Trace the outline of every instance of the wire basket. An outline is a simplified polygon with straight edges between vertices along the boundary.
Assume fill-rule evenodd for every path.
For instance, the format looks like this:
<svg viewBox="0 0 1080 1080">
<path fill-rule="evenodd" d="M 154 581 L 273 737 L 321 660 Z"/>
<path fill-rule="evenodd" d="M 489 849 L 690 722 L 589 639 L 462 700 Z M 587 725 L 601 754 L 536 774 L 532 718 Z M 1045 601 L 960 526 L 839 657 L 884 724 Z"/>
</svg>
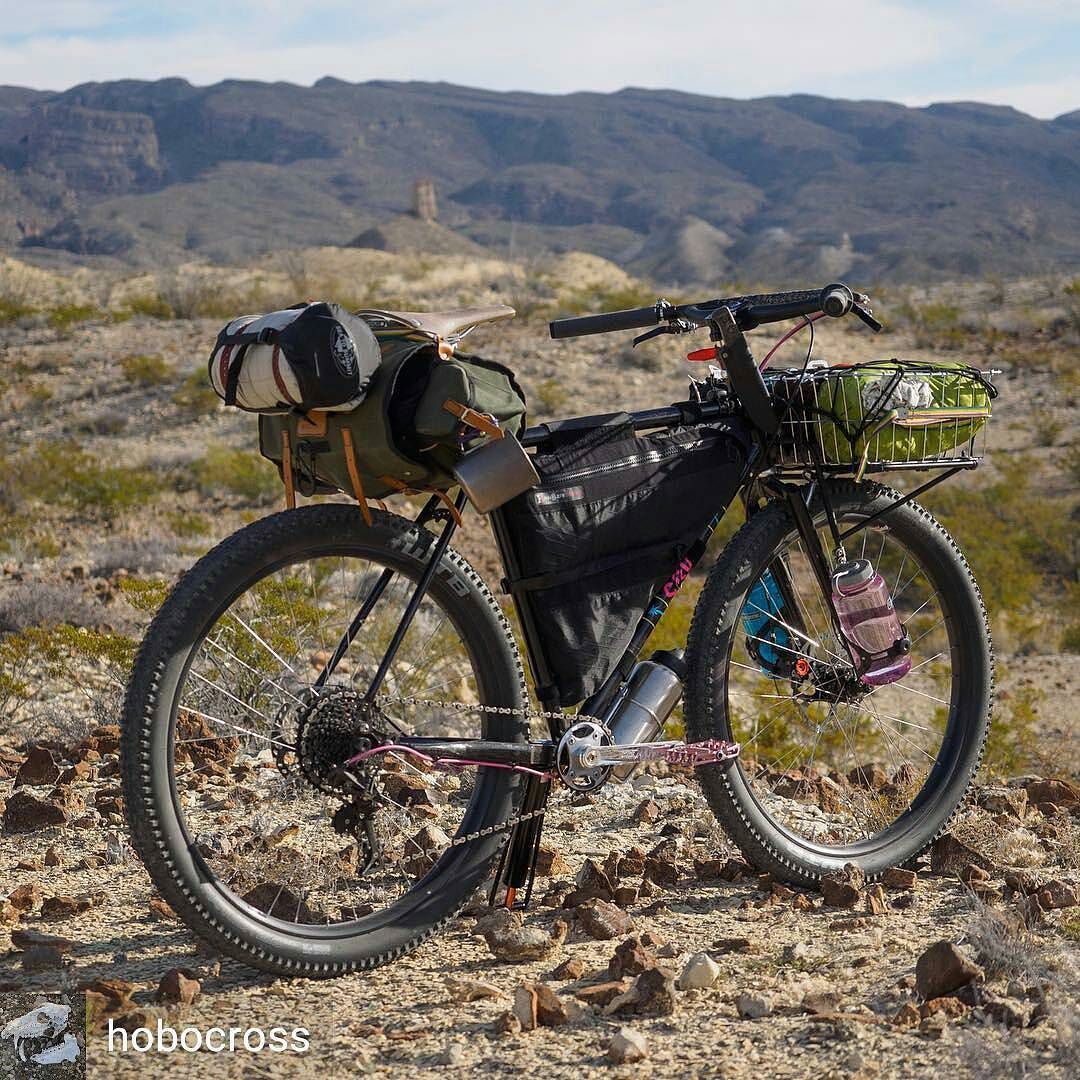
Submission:
<svg viewBox="0 0 1080 1080">
<path fill-rule="evenodd" d="M 832 472 L 854 472 L 859 478 L 866 472 L 956 466 L 973 466 L 982 459 L 995 389 L 987 373 L 959 364 L 893 360 L 776 373 L 765 378 L 781 423 L 773 448 L 773 463 L 783 466 L 819 465 Z"/>
</svg>

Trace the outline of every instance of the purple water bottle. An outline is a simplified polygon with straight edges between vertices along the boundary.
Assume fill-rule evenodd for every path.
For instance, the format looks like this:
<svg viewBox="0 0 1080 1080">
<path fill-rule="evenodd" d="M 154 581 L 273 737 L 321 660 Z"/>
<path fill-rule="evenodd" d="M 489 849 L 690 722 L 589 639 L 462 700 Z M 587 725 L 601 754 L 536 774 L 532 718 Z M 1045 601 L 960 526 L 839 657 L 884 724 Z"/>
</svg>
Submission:
<svg viewBox="0 0 1080 1080">
<path fill-rule="evenodd" d="M 838 565 L 833 574 L 833 600 L 843 632 L 850 642 L 870 658 L 860 677 L 862 682 L 871 686 L 887 685 L 900 679 L 911 670 L 910 643 L 894 608 L 894 604 L 885 581 L 868 560 L 860 559 Z"/>
</svg>

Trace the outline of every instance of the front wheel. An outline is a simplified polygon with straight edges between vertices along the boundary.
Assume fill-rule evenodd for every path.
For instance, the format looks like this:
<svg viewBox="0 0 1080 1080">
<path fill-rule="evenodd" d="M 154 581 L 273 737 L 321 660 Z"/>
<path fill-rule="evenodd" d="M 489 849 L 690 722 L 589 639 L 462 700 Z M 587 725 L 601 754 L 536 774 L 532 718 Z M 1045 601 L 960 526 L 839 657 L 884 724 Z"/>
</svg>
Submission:
<svg viewBox="0 0 1080 1080">
<path fill-rule="evenodd" d="M 848 540 L 847 556 L 869 559 L 886 580 L 911 643 L 911 671 L 886 687 L 863 686 L 853 672 L 848 652 L 832 630 L 827 604 L 787 507 L 776 502 L 752 516 L 713 566 L 695 611 L 688 642 L 687 728 L 690 738 L 731 738 L 743 748 L 737 764 L 727 770 L 704 766 L 698 775 L 715 814 L 753 864 L 792 884 L 809 885 L 852 861 L 870 878 L 914 860 L 941 834 L 971 784 L 987 737 L 993 685 L 993 661 L 986 614 L 979 590 L 956 543 L 925 509 L 913 502 L 893 509 Z M 890 506 L 897 493 L 879 485 L 844 482 L 830 486 L 831 501 L 843 528 Z M 826 552 L 831 549 L 822 508 L 810 507 Z"/>
</svg>

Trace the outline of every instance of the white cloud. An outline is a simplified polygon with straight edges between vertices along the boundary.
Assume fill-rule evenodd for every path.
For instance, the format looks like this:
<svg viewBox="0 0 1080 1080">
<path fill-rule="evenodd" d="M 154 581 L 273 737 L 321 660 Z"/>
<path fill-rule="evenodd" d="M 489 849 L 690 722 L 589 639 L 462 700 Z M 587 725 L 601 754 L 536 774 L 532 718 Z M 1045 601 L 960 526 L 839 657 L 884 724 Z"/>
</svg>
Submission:
<svg viewBox="0 0 1080 1080">
<path fill-rule="evenodd" d="M 640 0 L 596 0 L 590 4 L 560 0 L 517 5 L 484 0 L 462 5 L 408 3 L 392 8 L 394 18 L 387 23 L 336 0 L 313 9 L 326 14 L 325 42 L 297 43 L 287 30 L 289 6 L 281 0 L 248 0 L 217 20 L 202 19 L 189 30 L 169 36 L 120 38 L 105 42 L 75 35 L 36 37 L 17 46 L 0 46 L 0 65 L 4 82 L 50 88 L 123 77 L 155 78 L 176 73 L 199 83 L 239 77 L 310 82 L 326 73 L 358 81 L 373 78 L 443 80 L 495 88 L 557 92 L 617 89 L 627 85 L 662 86 L 741 97 L 803 89 L 817 81 L 833 86 L 841 78 L 901 69 L 941 56 L 954 32 L 949 22 L 938 16 L 906 10 L 886 0 L 866 0 L 856 17 L 827 18 L 819 5 L 790 0 L 686 0 L 682 3 L 645 3 Z"/>
</svg>

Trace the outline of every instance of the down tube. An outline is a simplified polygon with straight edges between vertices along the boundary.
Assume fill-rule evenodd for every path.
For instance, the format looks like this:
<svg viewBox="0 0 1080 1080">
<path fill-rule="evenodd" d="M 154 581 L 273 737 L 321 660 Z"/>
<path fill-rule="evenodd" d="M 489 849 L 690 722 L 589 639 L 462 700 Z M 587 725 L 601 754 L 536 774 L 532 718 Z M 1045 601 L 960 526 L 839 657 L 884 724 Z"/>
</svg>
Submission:
<svg viewBox="0 0 1080 1080">
<path fill-rule="evenodd" d="M 731 505 L 730 500 L 718 510 L 695 541 L 682 557 L 662 586 L 656 591 L 641 618 L 624 653 L 600 688 L 580 706 L 579 713 L 588 716 L 603 716 L 622 684 L 628 677 L 652 633 L 694 568 L 703 556 L 710 540 Z"/>
</svg>

